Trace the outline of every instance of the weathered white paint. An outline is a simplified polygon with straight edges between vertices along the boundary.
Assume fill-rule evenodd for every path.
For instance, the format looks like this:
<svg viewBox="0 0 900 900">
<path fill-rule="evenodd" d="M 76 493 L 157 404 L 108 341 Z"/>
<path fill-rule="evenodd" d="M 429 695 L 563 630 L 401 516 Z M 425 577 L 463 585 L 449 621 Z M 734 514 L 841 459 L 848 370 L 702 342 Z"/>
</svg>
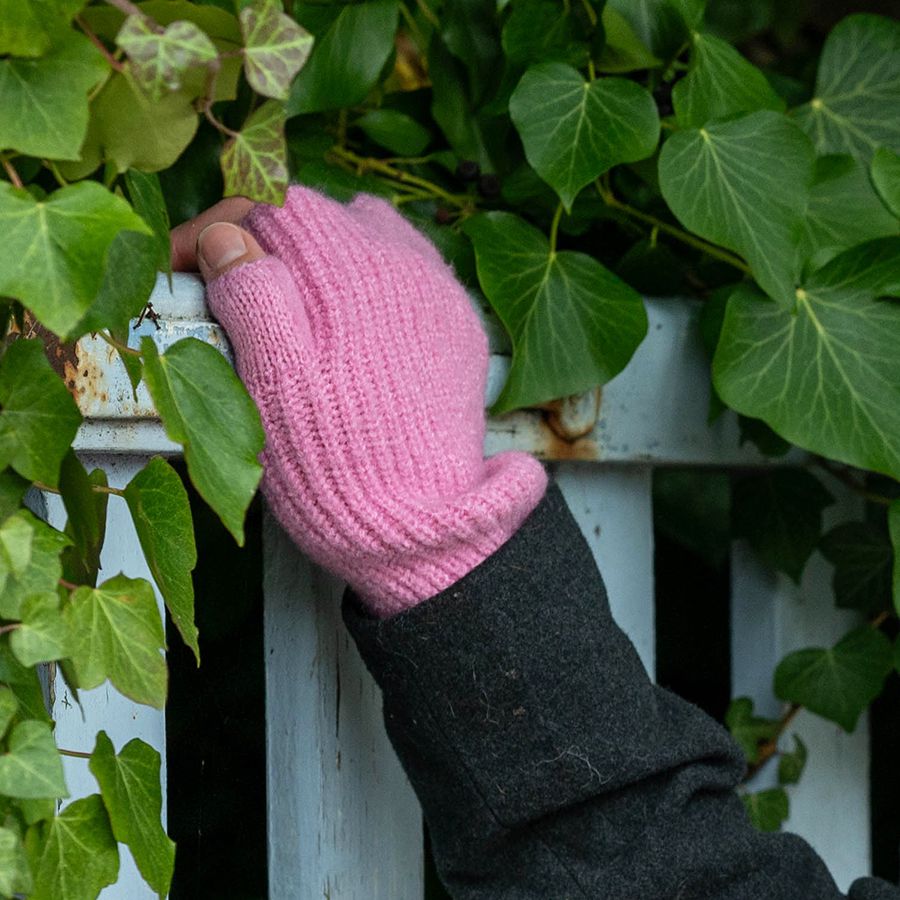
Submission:
<svg viewBox="0 0 900 900">
<path fill-rule="evenodd" d="M 862 619 L 856 612 L 835 609 L 831 586 L 832 567 L 818 554 L 814 554 L 799 586 L 762 566 L 744 542 L 735 543 L 732 558 L 732 695 L 752 697 L 760 715 L 777 717 L 784 708 L 773 694 L 772 677 L 777 663 L 791 651 L 813 646 L 831 646 Z M 802 710 L 780 744 L 787 749 L 793 749 L 792 734 L 799 734 L 811 750 L 808 765 L 799 785 L 789 788 L 792 814 L 784 827 L 805 837 L 826 862 L 840 888 L 846 891 L 853 880 L 871 871 L 871 840 L 869 814 L 869 745 L 867 716 L 863 716 L 855 732 L 848 736 L 840 727 Z M 860 517 L 860 500 L 834 481 L 828 485 L 839 502 L 825 513 L 828 526 Z M 768 765 L 751 783 L 751 789 L 769 788 L 776 783 L 776 766 Z"/>
<path fill-rule="evenodd" d="M 616 621 L 634 643 L 645 667 L 651 676 L 655 673 L 655 621 L 652 499 L 652 473 L 649 468 L 556 463 L 551 466 L 551 470 L 594 555 L 606 586 L 611 608 Z"/>
<path fill-rule="evenodd" d="M 131 738 L 139 738 L 158 750 L 162 756 L 163 821 L 166 815 L 165 712 L 135 703 L 124 697 L 107 683 L 93 690 L 80 692 L 81 709 L 73 699 L 61 676 L 57 674 L 52 691 L 54 701 L 51 712 L 56 724 L 56 740 L 59 747 L 86 752 L 92 752 L 96 733 L 100 730 L 106 731 L 118 752 Z M 109 499 L 106 541 L 102 552 L 100 581 L 122 572 L 130 577 L 141 577 L 153 581 L 145 561 L 125 503 L 118 497 L 112 495 Z M 101 900 L 148 900 L 157 896 L 145 883 L 136 868 L 128 848 L 120 843 L 120 874 L 118 883 L 103 890 Z M 100 466 L 106 471 L 112 486 L 123 487 L 147 460 L 139 456 L 117 457 L 94 455 L 81 455 L 82 461 L 89 470 Z M 63 763 L 71 800 L 98 792 L 99 788 L 84 759 L 64 757 Z M 59 496 L 50 495 L 46 498 L 49 522 L 57 528 L 64 527 L 66 516 Z M 162 613 L 162 602 L 157 593 Z"/>
<path fill-rule="evenodd" d="M 270 516 L 264 527 L 265 650 L 266 661 L 269 848 L 269 895 L 272 900 L 327 898 L 334 900 L 421 900 L 423 894 L 422 823 L 420 807 L 384 731 L 381 714 L 381 696 L 342 623 L 339 611 L 343 585 L 306 561 Z"/>
</svg>

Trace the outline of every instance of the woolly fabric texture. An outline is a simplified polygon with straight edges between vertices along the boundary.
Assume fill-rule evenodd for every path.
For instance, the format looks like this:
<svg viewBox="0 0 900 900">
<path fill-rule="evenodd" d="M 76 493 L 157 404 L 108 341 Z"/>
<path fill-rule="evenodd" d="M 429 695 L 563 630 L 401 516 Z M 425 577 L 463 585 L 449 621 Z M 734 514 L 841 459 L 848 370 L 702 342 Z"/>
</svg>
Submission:
<svg viewBox="0 0 900 900">
<path fill-rule="evenodd" d="M 274 512 L 296 543 L 314 560 L 346 580 L 378 617 L 390 616 L 442 591 L 470 571 L 509 539 L 544 494 L 547 476 L 538 462 L 525 454 L 510 452 L 483 459 L 485 419 L 483 404 L 488 362 L 487 339 L 466 294 L 434 246 L 383 200 L 362 194 L 346 207 L 306 188 L 292 187 L 282 208 L 258 205 L 243 223 L 270 256 L 228 272 L 208 285 L 209 307 L 227 331 L 235 352 L 238 371 L 259 407 L 267 436 L 262 488 Z"/>
</svg>

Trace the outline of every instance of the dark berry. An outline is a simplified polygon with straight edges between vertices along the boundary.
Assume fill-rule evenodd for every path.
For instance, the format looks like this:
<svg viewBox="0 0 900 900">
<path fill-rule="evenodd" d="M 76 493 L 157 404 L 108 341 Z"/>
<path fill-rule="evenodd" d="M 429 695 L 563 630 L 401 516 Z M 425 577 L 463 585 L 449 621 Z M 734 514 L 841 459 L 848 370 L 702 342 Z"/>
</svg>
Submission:
<svg viewBox="0 0 900 900">
<path fill-rule="evenodd" d="M 438 207 L 435 213 L 435 221 L 442 226 L 450 223 L 452 219 L 452 214 L 446 207 Z"/>
<path fill-rule="evenodd" d="M 478 184 L 479 193 L 484 197 L 488 199 L 496 198 L 500 193 L 501 188 L 499 179 L 495 174 L 489 173 L 485 173 L 480 176 Z"/>
<path fill-rule="evenodd" d="M 481 172 L 479 164 L 475 161 L 471 160 L 463 160 L 457 165 L 456 174 L 459 179 L 464 182 L 473 182 L 478 178 Z"/>
</svg>

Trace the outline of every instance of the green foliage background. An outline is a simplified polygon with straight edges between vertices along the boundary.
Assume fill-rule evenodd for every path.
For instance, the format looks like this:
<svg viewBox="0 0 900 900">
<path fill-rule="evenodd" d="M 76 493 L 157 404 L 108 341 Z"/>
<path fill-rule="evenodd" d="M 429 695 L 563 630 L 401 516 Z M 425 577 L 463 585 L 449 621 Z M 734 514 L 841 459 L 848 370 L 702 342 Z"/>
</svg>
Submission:
<svg viewBox="0 0 900 900">
<path fill-rule="evenodd" d="M 702 328 L 711 359 L 713 420 L 728 407 L 740 413 L 743 435 L 770 456 L 801 447 L 812 466 L 750 473 L 734 486 L 732 533 L 749 540 L 764 561 L 797 581 L 816 548 L 833 564 L 836 602 L 860 612 L 860 624 L 833 647 L 804 649 L 780 662 L 773 687 L 788 709 L 779 721 L 759 718 L 746 698 L 736 698 L 727 719 L 754 772 L 777 756 L 780 788 L 747 796 L 747 809 L 761 828 L 777 828 L 788 812 L 787 786 L 800 779 L 808 748 L 778 742 L 801 706 L 852 730 L 900 660 L 896 636 L 900 593 L 900 305 L 900 22 L 874 14 L 851 15 L 834 26 L 816 60 L 802 27 L 802 5 L 686 0 L 378 0 L 281 5 L 278 0 L 0 1 L 0 313 L 4 339 L 0 380 L 0 897 L 91 899 L 118 877 L 118 841 L 127 844 L 149 886 L 163 897 L 171 881 L 174 847 L 160 827 L 159 756 L 139 740 L 117 749 L 101 731 L 87 762 L 99 792 L 58 809 L 67 792 L 59 755 L 86 751 L 56 746 L 35 667 L 53 663 L 76 695 L 105 682 L 137 702 L 163 707 L 168 689 L 162 625 L 150 583 L 121 573 L 96 584 L 108 502 L 127 504 L 157 586 L 185 643 L 197 652 L 191 576 L 197 556 L 184 484 L 166 461 L 156 457 L 124 488 L 109 488 L 103 471 L 86 472 L 71 448 L 82 415 L 44 354 L 37 332 L 70 341 L 95 332 L 115 348 L 134 385 L 145 381 L 170 438 L 182 445 L 191 482 L 240 544 L 244 515 L 258 483 L 262 430 L 252 403 L 218 351 L 189 338 L 161 351 L 151 339 L 129 345 L 130 322 L 143 310 L 159 270 L 168 271 L 168 230 L 228 194 L 279 204 L 291 178 L 344 198 L 364 189 L 387 197 L 432 237 L 476 297 L 495 313 L 509 338 L 513 365 L 494 414 L 589 390 L 620 373 L 646 334 L 642 295 L 690 295 L 703 301 Z M 823 532 L 822 513 L 833 501 L 815 468 L 850 485 L 869 501 L 867 518 Z M 63 532 L 52 528 L 22 506 L 30 487 L 60 493 L 69 519 Z"/>
</svg>

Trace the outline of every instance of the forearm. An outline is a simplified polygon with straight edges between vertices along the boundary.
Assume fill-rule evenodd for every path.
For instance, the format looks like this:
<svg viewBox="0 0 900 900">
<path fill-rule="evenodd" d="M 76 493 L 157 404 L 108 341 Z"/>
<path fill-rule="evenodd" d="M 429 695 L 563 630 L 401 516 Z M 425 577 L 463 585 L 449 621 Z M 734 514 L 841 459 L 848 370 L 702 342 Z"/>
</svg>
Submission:
<svg viewBox="0 0 900 900">
<path fill-rule="evenodd" d="M 790 835 L 761 835 L 752 828 L 734 791 L 744 771 L 743 756 L 723 729 L 697 709 L 650 683 L 632 646 L 612 620 L 603 588 L 589 551 L 555 488 L 510 542 L 450 589 L 403 614 L 381 622 L 371 619 L 348 597 L 344 618 L 383 690 L 388 731 L 424 807 L 442 876 L 456 898 L 608 897 L 613 898 L 837 898 L 841 896 L 820 860 L 802 840 Z M 871 880 L 850 896 L 868 900 L 900 897 L 900 893 Z"/>
</svg>

